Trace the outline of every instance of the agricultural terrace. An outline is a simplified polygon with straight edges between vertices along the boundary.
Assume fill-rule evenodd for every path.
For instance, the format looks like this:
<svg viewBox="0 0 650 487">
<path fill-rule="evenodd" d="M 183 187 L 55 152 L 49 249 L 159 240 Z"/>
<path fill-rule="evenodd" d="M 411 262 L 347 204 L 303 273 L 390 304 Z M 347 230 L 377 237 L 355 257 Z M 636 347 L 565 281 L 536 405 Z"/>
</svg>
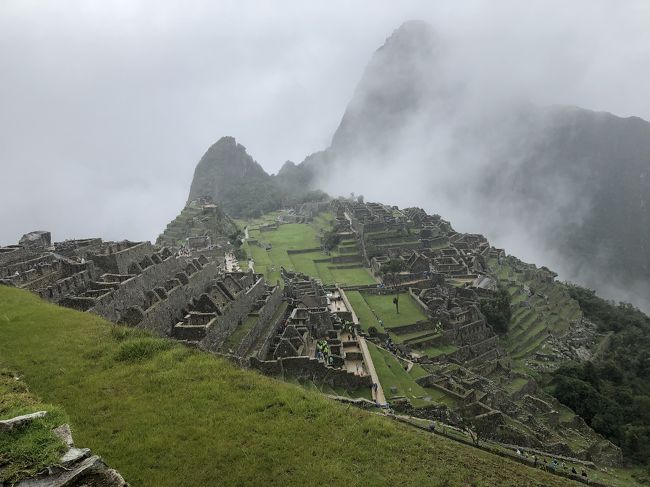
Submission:
<svg viewBox="0 0 650 487">
<path fill-rule="evenodd" d="M 528 357 L 543 346 L 549 335 L 563 335 L 569 328 L 571 321 L 577 320 L 581 315 L 578 303 L 569 296 L 568 291 L 556 283 L 541 283 L 525 279 L 524 273 L 516 271 L 511 262 L 506 258 L 500 265 L 496 258 L 492 258 L 488 262 L 490 269 L 494 272 L 500 283 L 507 288 L 510 295 L 513 312 L 508 332 L 505 338 L 506 348 L 514 359 L 523 359 Z M 531 296 L 526 290 L 534 291 Z"/>
<path fill-rule="evenodd" d="M 373 363 L 386 397 L 389 401 L 395 398 L 406 397 L 415 407 L 433 403 L 444 403 L 451 407 L 455 406 L 454 400 L 443 392 L 434 388 L 423 388 L 415 380 L 429 373 L 419 365 L 402 361 L 388 351 L 368 341 L 369 349 Z"/>
<path fill-rule="evenodd" d="M 359 291 L 348 290 L 346 294 L 359 319 L 361 328 L 366 331 L 371 327 L 375 327 L 378 331 L 382 331 L 379 320 L 383 320 L 384 330 L 388 331 L 392 328 L 399 326 L 413 324 L 419 321 L 428 319 L 427 317 L 411 296 L 407 293 L 399 293 L 399 312 L 398 314 L 393 300 L 396 295 L 392 294 L 377 295 Z"/>
<path fill-rule="evenodd" d="M 347 242 L 340 251 L 338 248 L 327 254 L 321 248 L 321 235 L 330 229 L 334 218 L 330 212 L 323 212 L 310 223 L 300 223 L 282 224 L 275 229 L 261 231 L 259 227 L 274 222 L 278 213 L 268 215 L 266 219 L 253 221 L 249 223 L 238 221 L 242 228 L 248 227 L 249 238 L 243 247 L 249 259 L 253 260 L 255 271 L 263 274 L 272 283 L 280 280 L 280 267 L 301 272 L 321 280 L 323 284 L 358 285 L 375 284 L 375 280 L 367 269 L 363 267 L 360 256 L 357 262 L 336 264 L 331 259 L 343 254 L 347 256 L 354 255 L 355 248 Z M 248 268 L 248 258 L 239 262 L 242 268 Z"/>
</svg>

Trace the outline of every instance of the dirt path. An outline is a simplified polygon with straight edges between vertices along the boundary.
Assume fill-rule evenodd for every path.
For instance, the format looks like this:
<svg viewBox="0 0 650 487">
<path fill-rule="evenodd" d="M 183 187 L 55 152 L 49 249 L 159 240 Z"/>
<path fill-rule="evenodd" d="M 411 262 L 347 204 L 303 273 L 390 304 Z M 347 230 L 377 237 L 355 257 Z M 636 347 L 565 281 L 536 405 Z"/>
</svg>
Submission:
<svg viewBox="0 0 650 487">
<path fill-rule="evenodd" d="M 366 342 L 364 337 L 358 336 L 359 343 L 364 359 L 366 365 L 369 373 L 372 379 L 373 383 L 377 384 L 377 390 L 372 393 L 374 400 L 380 405 L 386 405 L 386 400 L 381 383 L 380 382 L 377 374 Z"/>
<path fill-rule="evenodd" d="M 239 263 L 233 253 L 227 253 L 225 256 L 226 267 L 226 271 L 229 272 L 234 272 L 239 271 L 241 270 L 239 264 Z"/>
</svg>

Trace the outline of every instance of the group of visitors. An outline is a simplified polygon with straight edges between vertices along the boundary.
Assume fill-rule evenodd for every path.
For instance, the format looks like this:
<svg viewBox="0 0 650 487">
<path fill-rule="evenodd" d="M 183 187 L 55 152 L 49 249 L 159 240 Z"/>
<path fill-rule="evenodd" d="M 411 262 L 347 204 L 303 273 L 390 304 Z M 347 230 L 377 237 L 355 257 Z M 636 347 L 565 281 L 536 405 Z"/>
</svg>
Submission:
<svg viewBox="0 0 650 487">
<path fill-rule="evenodd" d="M 353 323 L 346 320 L 343 324 L 343 331 L 349 334 L 350 338 L 351 339 L 352 339 L 357 336 L 356 335 L 356 330 Z"/>
<path fill-rule="evenodd" d="M 396 346 L 393 342 L 391 337 L 389 336 L 388 336 L 385 342 L 385 346 L 387 350 L 394 354 L 397 354 L 398 350 Z"/>
<path fill-rule="evenodd" d="M 564 461 L 560 462 L 554 458 L 549 460 L 545 457 L 542 458 L 542 462 L 539 462 L 538 456 L 533 453 L 529 456 L 525 450 L 517 448 L 516 454 L 525 458 L 532 458 L 535 467 L 539 466 L 547 470 L 554 472 L 560 471 L 565 473 L 569 473 L 569 469 L 567 465 Z M 586 470 L 582 467 L 580 475 L 586 479 L 588 476 Z M 570 470 L 571 474 L 575 475 L 579 475 L 574 465 Z"/>
<path fill-rule="evenodd" d="M 278 329 L 278 334 L 281 335 L 283 334 L 285 330 L 288 325 L 288 321 L 285 319 L 286 320 L 282 320 Z"/>
<path fill-rule="evenodd" d="M 324 360 L 325 364 L 333 365 L 334 359 L 330 352 L 329 345 L 326 340 L 322 339 L 317 341 L 316 346 L 316 350 L 315 355 L 316 359 L 320 360 Z"/>
</svg>

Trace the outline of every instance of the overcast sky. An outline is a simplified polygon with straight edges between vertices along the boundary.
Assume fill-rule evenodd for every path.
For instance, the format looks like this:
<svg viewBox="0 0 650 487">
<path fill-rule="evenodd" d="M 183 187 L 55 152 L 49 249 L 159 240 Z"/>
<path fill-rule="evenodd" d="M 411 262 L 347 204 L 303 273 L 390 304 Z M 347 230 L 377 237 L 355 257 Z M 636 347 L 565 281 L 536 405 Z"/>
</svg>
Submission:
<svg viewBox="0 0 650 487">
<path fill-rule="evenodd" d="M 185 203 L 194 167 L 207 147 L 223 135 L 234 135 L 267 170 L 274 173 L 287 158 L 299 163 L 307 154 L 327 146 L 370 55 L 405 20 L 418 17 L 432 23 L 447 46 L 457 53 L 460 72 L 500 80 L 534 102 L 572 104 L 650 120 L 650 2 L 644 1 L 408 1 L 186 1 L 59 1 L 0 0 L 0 244 L 15 243 L 23 233 L 36 229 L 50 230 L 56 240 L 94 236 L 110 239 L 154 239 Z"/>
</svg>

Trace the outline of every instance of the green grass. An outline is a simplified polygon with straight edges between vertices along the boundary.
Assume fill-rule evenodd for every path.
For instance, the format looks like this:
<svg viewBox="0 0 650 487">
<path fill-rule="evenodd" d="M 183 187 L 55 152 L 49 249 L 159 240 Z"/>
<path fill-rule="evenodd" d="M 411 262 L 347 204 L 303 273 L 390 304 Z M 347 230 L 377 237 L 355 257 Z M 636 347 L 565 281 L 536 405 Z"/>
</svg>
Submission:
<svg viewBox="0 0 650 487">
<path fill-rule="evenodd" d="M 427 319 L 427 317 L 417 305 L 411 296 L 407 294 L 400 294 L 399 299 L 399 315 L 396 311 L 393 301 L 395 295 L 381 295 L 361 294 L 372 311 L 377 315 L 379 319 L 382 319 L 386 328 L 389 328 L 402 325 L 412 324 L 418 321 Z"/>
<path fill-rule="evenodd" d="M 528 379 L 524 378 L 515 378 L 507 384 L 507 389 L 512 393 L 516 392 L 522 389 L 524 385 L 528 383 Z"/>
<path fill-rule="evenodd" d="M 406 372 L 404 364 L 388 351 L 378 347 L 371 342 L 368 342 L 369 350 L 380 382 L 383 388 L 385 396 L 389 401 L 393 397 L 398 397 L 402 396 L 408 398 L 412 405 L 417 407 L 438 402 L 453 406 L 454 402 L 451 398 L 447 397 L 445 393 L 434 388 L 425 388 L 419 385 L 414 379 L 428 374 L 421 366 L 415 365 L 411 372 Z M 431 398 L 431 401 L 424 401 L 425 397 Z M 396 392 L 392 392 L 392 387 L 396 388 Z"/>
<path fill-rule="evenodd" d="M 324 284 L 355 285 L 372 284 L 376 282 L 368 270 L 361 265 L 348 269 L 343 269 L 329 261 L 331 257 L 339 255 L 335 250 L 329 255 L 319 250 L 314 250 L 310 252 L 288 254 L 286 250 L 304 250 L 320 248 L 320 234 L 330 229 L 335 217 L 327 211 L 317 216 L 311 224 L 288 224 L 280 225 L 277 230 L 262 232 L 254 228 L 253 223 L 249 223 L 249 237 L 256 240 L 262 244 L 270 244 L 272 248 L 267 251 L 262 246 L 248 242 L 244 244 L 244 249 L 255 262 L 255 271 L 264 274 L 267 279 L 273 283 L 280 279 L 280 267 L 304 273 L 314 278 L 320 279 Z M 239 223 L 245 226 L 246 222 Z M 318 261 L 329 260 L 326 262 Z"/>
<path fill-rule="evenodd" d="M 351 398 L 364 398 L 372 401 L 372 391 L 368 388 L 363 388 L 356 391 L 349 391 L 339 387 L 332 387 L 327 384 L 316 384 L 312 381 L 308 380 L 298 380 L 294 378 L 288 378 L 287 382 L 298 385 L 310 391 L 316 391 L 320 393 Z"/>
<path fill-rule="evenodd" d="M 346 295 L 359 321 L 362 330 L 368 331 L 368 328 L 372 326 L 378 329 L 379 327 L 378 320 L 359 291 L 346 291 Z"/>
<path fill-rule="evenodd" d="M 67 449 L 63 441 L 54 434 L 51 430 L 69 421 L 61 408 L 51 405 L 42 403 L 35 395 L 30 392 L 24 381 L 18 379 L 15 374 L 5 369 L 0 369 L 0 419 L 10 419 L 14 417 L 39 411 L 47 411 L 47 416 L 39 418 L 24 426 L 7 433 L 0 433 L 0 485 L 4 482 L 12 483 L 24 478 L 34 475 L 48 466 L 55 464 Z"/>
<path fill-rule="evenodd" d="M 419 385 L 415 381 L 414 377 L 408 373 L 394 355 L 387 351 L 378 347 L 372 343 L 368 341 L 368 347 L 380 382 L 388 399 L 394 396 L 403 396 L 412 400 L 427 395 L 426 391 Z M 396 392 L 391 392 L 391 387 L 396 387 Z"/>
<path fill-rule="evenodd" d="M 385 330 L 400 325 L 412 324 L 418 321 L 427 319 L 427 317 L 408 294 L 401 294 L 399 300 L 400 314 L 396 313 L 395 306 L 392 301 L 395 295 L 373 295 L 357 291 L 346 291 L 346 294 L 360 322 L 362 330 L 367 331 L 369 327 L 373 326 L 381 331 L 378 321 L 379 319 L 383 320 Z M 400 342 L 400 339 L 395 338 L 396 342 Z"/>
<path fill-rule="evenodd" d="M 352 286 L 374 284 L 377 282 L 373 276 L 370 273 L 368 269 L 359 265 L 359 267 L 351 268 L 346 269 L 334 266 L 330 266 L 329 271 L 332 277 L 331 283 L 336 283 L 342 286 Z M 318 264 L 321 266 L 324 264 Z"/>
<path fill-rule="evenodd" d="M 412 340 L 409 343 L 417 342 L 420 339 L 430 339 L 436 336 L 439 336 L 439 334 L 434 334 L 434 329 L 431 325 L 431 329 L 427 329 L 409 333 L 397 335 L 393 333 L 393 341 L 396 343 L 402 343 L 408 340 Z"/>
<path fill-rule="evenodd" d="M 409 374 L 413 379 L 417 379 L 431 374 L 420 365 L 414 362 L 413 366 L 409 372 Z"/>
<path fill-rule="evenodd" d="M 431 358 L 438 357 L 442 355 L 447 355 L 452 353 L 458 350 L 458 347 L 454 345 L 444 345 L 446 346 L 434 347 L 430 347 L 416 350 L 416 352 L 426 355 Z"/>
<path fill-rule="evenodd" d="M 556 336 L 560 336 L 568 330 L 571 322 L 580 316 L 580 310 L 578 304 L 565 291 L 561 284 L 555 283 L 540 283 L 525 279 L 523 273 L 514 272 L 513 264 L 507 259 L 500 267 L 496 258 L 489 258 L 488 263 L 493 273 L 504 285 L 508 286 L 508 290 L 512 297 L 513 314 L 508 333 L 505 338 L 506 347 L 514 358 L 528 358 L 545 344 L 548 332 Z M 536 293 L 529 297 L 521 290 L 525 283 Z M 530 308 L 518 306 L 525 299 L 531 304 Z M 547 296 L 550 309 L 547 308 L 546 300 L 541 294 Z"/>
<path fill-rule="evenodd" d="M 324 482 L 330 485 L 343 485 L 556 486 L 567 485 L 567 481 L 469 447 L 395 423 L 387 418 L 330 401 L 320 395 L 234 366 L 221 358 L 160 339 L 161 346 L 144 346 L 148 353 L 128 355 L 129 360 L 118 360 L 132 344 L 146 337 L 143 333 L 116 327 L 93 315 L 47 304 L 25 291 L 0 287 L 0 362 L 21 374 L 37 396 L 67 410 L 77 444 L 91 448 L 135 486 L 256 485 L 303 485 Z"/>
</svg>

